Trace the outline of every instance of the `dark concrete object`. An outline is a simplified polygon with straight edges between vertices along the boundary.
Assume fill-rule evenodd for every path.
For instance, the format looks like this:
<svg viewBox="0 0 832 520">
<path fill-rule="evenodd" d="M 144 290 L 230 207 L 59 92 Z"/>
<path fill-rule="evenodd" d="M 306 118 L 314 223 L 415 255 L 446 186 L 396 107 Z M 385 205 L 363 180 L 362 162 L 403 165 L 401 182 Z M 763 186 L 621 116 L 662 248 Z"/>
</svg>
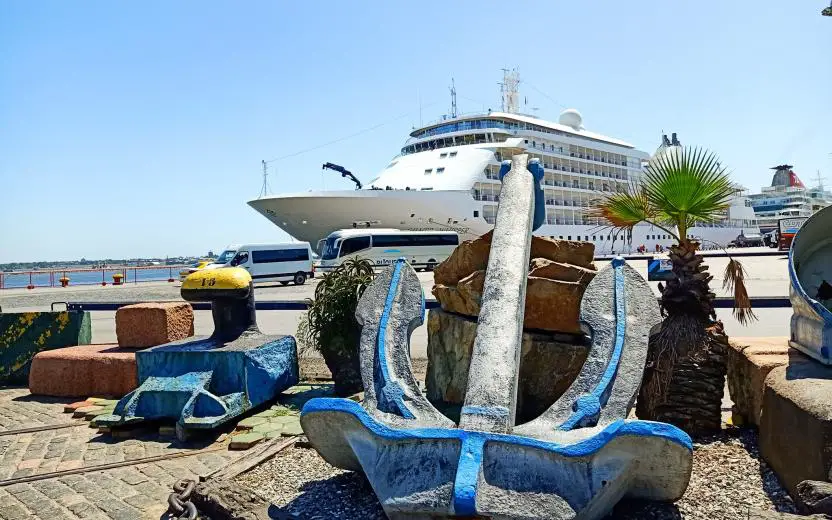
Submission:
<svg viewBox="0 0 832 520">
<path fill-rule="evenodd" d="M 213 428 L 273 398 L 281 391 L 298 383 L 298 365 L 296 345 L 293 336 L 266 336 L 257 329 L 251 276 L 240 267 L 194 272 L 183 283 L 181 291 L 183 298 L 190 301 L 211 301 L 215 328 L 212 336 L 177 341 L 137 352 L 136 356 L 140 386 L 117 403 L 113 414 L 97 418 L 96 423 L 102 426 L 114 426 L 154 419 L 176 419 L 178 435 L 183 436 L 188 428 Z"/>
<path fill-rule="evenodd" d="M 63 311 L 61 312 L 40 312 L 0 313 L 0 385 L 17 384 L 26 384 L 32 359 L 40 352 L 72 346 L 89 344 L 91 339 L 91 324 L 89 312 Z"/>
<path fill-rule="evenodd" d="M 790 345 L 824 364 L 832 365 L 832 234 L 829 229 L 832 225 L 832 205 L 817 212 L 805 222 L 795 235 L 789 253 L 788 267 L 790 280 L 790 298 L 794 312 L 791 321 L 791 338 Z"/>
<path fill-rule="evenodd" d="M 356 315 L 362 327 L 361 361 L 365 395 L 363 406 L 346 399 L 311 399 L 304 407 L 300 421 L 310 442 L 327 461 L 341 468 L 364 471 L 390 520 L 477 517 L 500 519 L 572 519 L 593 520 L 603 518 L 623 496 L 667 501 L 681 498 L 690 479 L 692 443 L 680 429 L 665 424 L 625 420 L 641 380 L 650 329 L 660 320 L 658 306 L 647 283 L 619 258 L 587 286 L 580 317 L 593 342 L 585 365 L 566 393 L 536 419 L 519 426 L 515 421 L 525 285 L 534 207 L 532 175 L 526 169 L 526 156 L 516 156 L 505 178 L 486 277 L 482 307 L 459 427 L 441 414 L 425 399 L 412 375 L 408 346 L 411 331 L 423 321 L 424 301 L 416 274 L 402 259 L 375 279 L 362 297 Z"/>
</svg>

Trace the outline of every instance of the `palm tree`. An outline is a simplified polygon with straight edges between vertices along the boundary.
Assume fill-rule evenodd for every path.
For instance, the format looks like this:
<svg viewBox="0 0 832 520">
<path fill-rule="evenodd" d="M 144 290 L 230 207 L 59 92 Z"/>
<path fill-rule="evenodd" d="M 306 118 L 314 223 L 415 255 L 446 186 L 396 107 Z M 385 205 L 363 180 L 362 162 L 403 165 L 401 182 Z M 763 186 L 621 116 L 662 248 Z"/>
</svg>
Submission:
<svg viewBox="0 0 832 520">
<path fill-rule="evenodd" d="M 725 380 L 728 341 L 721 322 L 716 319 L 713 301 L 715 296 L 709 285 L 713 278 L 698 251 L 700 243 L 689 235 L 689 230 L 698 222 L 713 222 L 722 216 L 736 190 L 716 156 L 704 150 L 672 146 L 659 153 L 648 163 L 640 184 L 631 186 L 629 192 L 609 194 L 589 212 L 609 226 L 631 230 L 638 223 L 649 223 L 674 237 L 677 243 L 668 249 L 674 277 L 663 286 L 659 283 L 663 318 L 661 329 L 651 336 L 647 364 L 637 406 L 637 413 L 640 418 L 672 423 L 692 433 L 716 429 L 721 426 L 721 401 Z M 745 271 L 739 262 L 730 258 L 724 277 L 724 288 L 734 291 L 734 316 L 743 324 L 755 319 L 744 283 Z"/>
</svg>

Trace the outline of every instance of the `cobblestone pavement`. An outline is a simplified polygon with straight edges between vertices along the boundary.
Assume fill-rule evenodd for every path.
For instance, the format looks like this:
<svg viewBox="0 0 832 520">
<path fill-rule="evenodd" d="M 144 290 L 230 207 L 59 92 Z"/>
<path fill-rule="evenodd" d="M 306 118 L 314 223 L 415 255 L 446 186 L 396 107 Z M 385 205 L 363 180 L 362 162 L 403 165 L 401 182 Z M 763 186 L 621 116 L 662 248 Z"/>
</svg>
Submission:
<svg viewBox="0 0 832 520">
<path fill-rule="evenodd" d="M 166 509 L 166 500 L 174 481 L 184 478 L 195 479 L 227 464 L 241 454 L 223 449 L 190 456 L 75 474 L 49 475 L 53 472 L 83 469 L 103 464 L 127 462 L 153 456 L 170 455 L 207 447 L 215 447 L 209 438 L 198 445 L 180 445 L 173 441 L 162 440 L 156 435 L 140 438 L 121 439 L 100 434 L 86 422 L 63 413 L 63 405 L 69 401 L 30 396 L 26 389 L 0 389 L 0 520 L 12 520 L 36 518 L 54 520 L 83 518 L 98 519 L 159 519 Z M 12 430 L 69 423 L 78 426 L 27 433 L 3 434 Z M 30 482 L 9 484 L 8 479 L 45 476 Z"/>
</svg>

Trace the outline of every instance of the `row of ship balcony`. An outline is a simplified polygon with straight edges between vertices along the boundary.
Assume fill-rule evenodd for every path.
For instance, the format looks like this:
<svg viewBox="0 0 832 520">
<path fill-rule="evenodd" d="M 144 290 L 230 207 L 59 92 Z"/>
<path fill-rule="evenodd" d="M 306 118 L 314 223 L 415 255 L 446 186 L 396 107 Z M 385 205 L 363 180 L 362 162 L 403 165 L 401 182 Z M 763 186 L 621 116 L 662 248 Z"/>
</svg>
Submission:
<svg viewBox="0 0 832 520">
<path fill-rule="evenodd" d="M 566 208 L 581 208 L 592 207 L 594 206 L 593 201 L 585 200 L 568 200 L 562 199 L 546 198 L 545 201 L 546 206 Z M 474 193 L 474 200 L 489 202 L 499 202 L 500 198 L 500 194 L 488 193 Z"/>
<path fill-rule="evenodd" d="M 622 173 L 612 173 L 593 170 L 585 170 L 581 168 L 569 167 L 562 165 L 552 165 L 544 163 L 544 169 L 554 173 L 563 172 L 570 174 L 600 178 L 606 178 L 612 180 L 627 181 L 627 176 Z M 499 167 L 491 164 L 484 172 L 487 178 L 493 180 L 499 180 Z"/>
</svg>

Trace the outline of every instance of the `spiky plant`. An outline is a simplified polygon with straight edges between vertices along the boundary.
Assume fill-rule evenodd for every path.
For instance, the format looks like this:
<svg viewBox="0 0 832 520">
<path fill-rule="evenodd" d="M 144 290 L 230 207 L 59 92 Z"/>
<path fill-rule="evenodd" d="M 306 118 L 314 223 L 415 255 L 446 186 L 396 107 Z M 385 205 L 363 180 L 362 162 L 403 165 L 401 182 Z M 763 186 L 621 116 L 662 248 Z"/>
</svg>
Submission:
<svg viewBox="0 0 832 520">
<path fill-rule="evenodd" d="M 373 264 L 368 259 L 350 258 L 324 276 L 315 289 L 315 298 L 308 300 L 310 307 L 299 323 L 297 337 L 302 353 L 310 349 L 320 352 L 332 374 L 336 393 L 346 395 L 362 390 L 359 360 L 359 344 L 361 331 L 355 317 L 356 306 L 364 291 L 374 278 Z"/>
<path fill-rule="evenodd" d="M 651 338 L 647 367 L 637 410 L 640 416 L 674 423 L 690 431 L 720 427 L 720 404 L 724 382 L 727 338 L 715 313 L 713 302 L 715 296 L 710 287 L 713 278 L 698 251 L 700 244 L 688 234 L 697 222 L 712 222 L 722 217 L 735 191 L 726 171 L 714 154 L 703 149 L 674 147 L 658 154 L 648 163 L 640 183 L 623 193 L 612 193 L 597 203 L 590 213 L 612 227 L 631 230 L 636 224 L 647 223 L 661 229 L 677 241 L 668 249 L 674 277 L 660 288 L 662 313 L 665 318 L 660 331 Z M 755 319 L 745 285 L 745 271 L 738 261 L 730 258 L 723 285 L 734 292 L 734 315 L 742 325 Z"/>
</svg>

